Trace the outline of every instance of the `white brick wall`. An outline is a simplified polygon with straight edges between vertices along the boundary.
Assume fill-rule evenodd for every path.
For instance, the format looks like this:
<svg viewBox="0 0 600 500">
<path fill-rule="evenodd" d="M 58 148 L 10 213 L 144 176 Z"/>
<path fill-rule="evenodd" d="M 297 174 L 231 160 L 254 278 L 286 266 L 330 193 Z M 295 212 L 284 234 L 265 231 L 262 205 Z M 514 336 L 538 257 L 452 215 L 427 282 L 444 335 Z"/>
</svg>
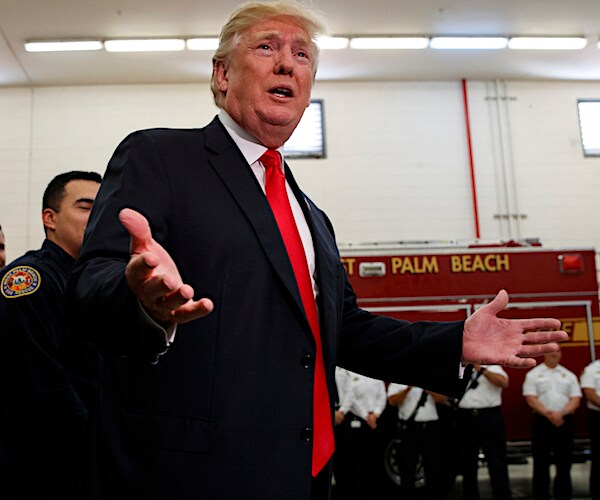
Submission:
<svg viewBox="0 0 600 500">
<path fill-rule="evenodd" d="M 339 242 L 411 240 L 468 239 L 475 235 L 461 82 L 317 82 L 313 96 L 324 99 L 327 153 L 325 160 L 294 160 L 290 162 L 301 187 L 332 217 Z M 539 237 L 545 246 L 582 245 L 600 247 L 600 159 L 584 159 L 580 146 L 576 98 L 600 98 L 600 82 L 508 82 L 468 82 L 469 102 L 481 232 L 481 238 Z M 75 169 L 102 171 L 119 141 L 132 130 L 150 127 L 193 127 L 205 125 L 216 113 L 207 83 L 192 85 L 95 86 L 0 89 L 0 221 L 7 236 L 7 258 L 14 259 L 28 249 L 39 246 L 43 238 L 40 219 L 41 195 L 48 181 L 59 172 Z M 527 217 L 517 224 L 493 217 L 515 207 Z M 496 100 L 496 90 L 509 99 Z"/>
</svg>

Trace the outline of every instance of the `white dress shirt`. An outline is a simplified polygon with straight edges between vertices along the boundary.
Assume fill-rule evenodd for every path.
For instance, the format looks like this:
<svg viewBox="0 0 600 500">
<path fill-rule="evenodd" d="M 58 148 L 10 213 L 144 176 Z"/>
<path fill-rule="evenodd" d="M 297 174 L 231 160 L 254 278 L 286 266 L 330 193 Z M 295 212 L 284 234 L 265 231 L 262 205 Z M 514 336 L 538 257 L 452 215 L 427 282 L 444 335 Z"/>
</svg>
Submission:
<svg viewBox="0 0 600 500">
<path fill-rule="evenodd" d="M 366 420 L 370 412 L 379 416 L 385 408 L 386 404 L 386 396 L 385 385 L 383 381 L 364 376 L 336 366 L 336 372 L 335 376 L 338 393 L 339 407 L 339 411 L 345 414 L 349 412 Z"/>
<path fill-rule="evenodd" d="M 578 379 L 571 371 L 560 365 L 553 368 L 548 367 L 545 363 L 542 363 L 532 369 L 526 374 L 522 390 L 523 396 L 536 396 L 541 404 L 550 411 L 562 411 L 572 397 L 581 397 L 582 394 Z"/>
<path fill-rule="evenodd" d="M 423 393 L 423 389 L 414 386 L 407 394 L 402 404 L 398 406 L 398 413 L 400 420 L 408 420 L 415 409 Z M 438 415 L 435 402 L 431 395 L 428 394 L 424 404 L 417 412 L 414 420 L 418 422 L 438 421 Z M 391 383 L 388 387 L 387 393 L 389 397 L 405 390 L 408 386 L 403 384 Z"/>
<path fill-rule="evenodd" d="M 219 119 L 229 134 L 240 150 L 250 167 L 263 191 L 265 193 L 265 168 L 259 160 L 262 155 L 269 149 L 259 143 L 256 139 L 238 125 L 223 109 L 219 113 Z M 316 286 L 315 273 L 315 254 L 312 236 L 300 205 L 289 185 L 286 180 L 286 187 L 294 218 L 299 231 L 305 252 L 314 293 L 316 298 L 318 291 Z M 283 146 L 277 150 L 281 154 L 282 160 L 282 169 L 284 169 L 284 163 Z"/>
<path fill-rule="evenodd" d="M 472 409 L 493 408 L 501 405 L 502 401 L 501 395 L 503 387 L 492 384 L 483 373 L 477 379 L 477 387 L 468 389 L 458 404 L 459 408 Z M 497 365 L 482 365 L 487 371 L 504 376 L 508 381 L 508 376 L 501 366 Z"/>
<path fill-rule="evenodd" d="M 580 378 L 581 388 L 585 389 L 588 388 L 593 389 L 597 395 L 600 395 L 600 360 L 596 360 L 591 363 L 585 368 L 583 373 Z M 600 407 L 597 406 L 588 400 L 587 401 L 587 407 L 592 410 L 600 411 Z"/>
</svg>

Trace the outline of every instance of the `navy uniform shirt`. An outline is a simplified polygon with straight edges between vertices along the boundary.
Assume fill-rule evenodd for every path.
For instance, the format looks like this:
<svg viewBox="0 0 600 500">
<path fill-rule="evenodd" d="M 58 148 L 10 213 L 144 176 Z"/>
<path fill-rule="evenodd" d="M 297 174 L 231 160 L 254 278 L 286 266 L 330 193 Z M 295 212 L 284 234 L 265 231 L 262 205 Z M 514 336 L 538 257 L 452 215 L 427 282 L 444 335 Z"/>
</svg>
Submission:
<svg viewBox="0 0 600 500">
<path fill-rule="evenodd" d="M 66 369 L 63 303 L 68 279 L 75 260 L 55 243 L 45 240 L 41 249 L 29 252 L 0 271 L 0 495 L 14 487 L 20 489 L 22 495 L 31 488 L 43 488 L 47 499 L 59 495 L 67 498 L 75 467 L 80 460 L 77 450 L 81 447 L 86 410 L 74 388 Z"/>
</svg>

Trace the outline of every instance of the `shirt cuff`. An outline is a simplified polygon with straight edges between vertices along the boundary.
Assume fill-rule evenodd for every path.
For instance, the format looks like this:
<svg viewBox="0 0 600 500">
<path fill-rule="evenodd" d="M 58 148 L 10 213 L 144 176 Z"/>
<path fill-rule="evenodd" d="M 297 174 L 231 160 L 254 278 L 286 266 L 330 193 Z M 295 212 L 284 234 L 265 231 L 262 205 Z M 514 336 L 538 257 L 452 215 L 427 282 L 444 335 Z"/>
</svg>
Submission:
<svg viewBox="0 0 600 500">
<path fill-rule="evenodd" d="M 138 301 L 139 309 L 138 314 L 141 321 L 151 328 L 161 331 L 164 337 L 165 345 L 165 349 L 161 352 L 159 352 L 154 363 L 156 363 L 161 356 L 166 353 L 171 344 L 173 343 L 175 338 L 177 327 L 177 323 L 171 323 L 166 328 L 151 317 L 140 302 Z"/>
</svg>

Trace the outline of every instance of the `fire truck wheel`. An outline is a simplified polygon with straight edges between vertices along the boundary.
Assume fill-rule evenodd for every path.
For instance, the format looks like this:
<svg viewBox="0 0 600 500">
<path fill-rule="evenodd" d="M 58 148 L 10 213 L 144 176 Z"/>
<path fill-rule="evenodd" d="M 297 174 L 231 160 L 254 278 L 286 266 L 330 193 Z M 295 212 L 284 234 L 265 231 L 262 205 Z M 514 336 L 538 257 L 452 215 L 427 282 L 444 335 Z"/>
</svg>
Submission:
<svg viewBox="0 0 600 500">
<path fill-rule="evenodd" d="M 392 439 L 387 445 L 384 456 L 384 464 L 385 470 L 388 476 L 396 485 L 400 486 L 402 483 L 400 472 L 400 464 L 399 459 L 401 451 L 402 441 L 399 439 Z M 415 487 L 417 491 L 424 486 L 425 479 L 421 456 L 419 458 L 416 465 L 415 476 Z"/>
</svg>

